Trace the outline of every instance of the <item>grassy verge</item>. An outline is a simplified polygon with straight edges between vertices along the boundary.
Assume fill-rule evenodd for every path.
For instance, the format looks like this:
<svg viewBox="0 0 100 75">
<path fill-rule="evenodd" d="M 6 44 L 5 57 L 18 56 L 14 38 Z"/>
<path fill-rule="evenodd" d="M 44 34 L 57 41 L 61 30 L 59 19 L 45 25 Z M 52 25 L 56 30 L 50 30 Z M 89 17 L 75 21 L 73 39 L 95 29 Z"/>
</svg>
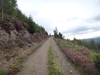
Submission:
<svg viewBox="0 0 100 75">
<path fill-rule="evenodd" d="M 49 66 L 49 75 L 65 75 L 62 69 L 58 59 L 56 55 L 53 51 L 53 49 L 51 45 L 49 48 L 48 60 Z"/>
<path fill-rule="evenodd" d="M 22 60 L 22 58 L 18 58 L 14 63 L 9 66 L 7 70 L 3 69 L 0 69 L 0 75 L 14 75 L 18 72 L 20 71 Z"/>
<path fill-rule="evenodd" d="M 67 56 L 68 60 L 70 60 L 71 63 L 73 63 L 71 64 L 75 66 L 77 70 L 79 70 L 82 74 L 83 75 L 100 75 L 96 68 L 94 64 L 94 60 L 97 58 L 94 56 L 98 54 L 94 52 L 93 52 L 87 48 L 82 46 L 75 45 L 75 44 L 70 42 L 70 41 L 61 40 L 59 39 L 55 39 L 55 40 L 57 44 L 66 56 Z M 98 62 L 100 61 L 98 61 L 96 62 L 99 67 Z"/>
<path fill-rule="evenodd" d="M 21 65 L 24 59 L 25 58 L 18 58 L 14 63 L 10 65 L 7 71 L 7 75 L 14 75 L 20 71 L 22 67 L 22 65 Z"/>
</svg>

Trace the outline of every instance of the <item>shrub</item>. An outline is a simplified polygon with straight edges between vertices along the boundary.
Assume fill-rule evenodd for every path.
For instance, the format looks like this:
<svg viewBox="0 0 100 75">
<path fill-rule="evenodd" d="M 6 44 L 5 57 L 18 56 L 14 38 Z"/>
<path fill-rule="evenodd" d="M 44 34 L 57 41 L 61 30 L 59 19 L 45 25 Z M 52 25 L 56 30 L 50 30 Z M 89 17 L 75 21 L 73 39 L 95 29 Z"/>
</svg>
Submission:
<svg viewBox="0 0 100 75">
<path fill-rule="evenodd" d="M 96 58 L 94 61 L 96 67 L 100 72 L 100 55 L 97 55 L 95 56 Z"/>
<path fill-rule="evenodd" d="M 15 75 L 18 71 L 19 73 L 19 68 L 11 67 L 9 67 L 7 74 L 8 75 Z"/>
<path fill-rule="evenodd" d="M 0 69 L 0 75 L 7 75 L 7 74 L 6 70 Z"/>
</svg>

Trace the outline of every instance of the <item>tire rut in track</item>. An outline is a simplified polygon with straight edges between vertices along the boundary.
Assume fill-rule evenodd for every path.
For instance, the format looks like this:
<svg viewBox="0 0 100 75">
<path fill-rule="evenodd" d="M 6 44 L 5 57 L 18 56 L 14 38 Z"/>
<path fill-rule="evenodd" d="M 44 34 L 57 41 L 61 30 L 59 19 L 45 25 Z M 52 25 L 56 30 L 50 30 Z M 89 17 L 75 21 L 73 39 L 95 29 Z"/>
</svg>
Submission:
<svg viewBox="0 0 100 75">
<path fill-rule="evenodd" d="M 81 75 L 79 71 L 76 70 L 74 66 L 70 65 L 68 64 L 70 64 L 67 60 L 66 56 L 65 55 L 59 48 L 54 40 L 52 38 L 52 42 L 51 45 L 53 46 L 54 50 L 55 54 L 56 53 L 60 63 L 61 63 L 62 68 L 65 74 L 66 75 Z"/>
<path fill-rule="evenodd" d="M 23 63 L 23 69 L 21 70 L 22 71 L 17 74 L 18 75 L 48 75 L 48 49 L 50 45 L 51 39 L 53 38 L 50 37 L 44 44 L 31 55 L 30 55 L 26 61 L 26 62 Z"/>
</svg>

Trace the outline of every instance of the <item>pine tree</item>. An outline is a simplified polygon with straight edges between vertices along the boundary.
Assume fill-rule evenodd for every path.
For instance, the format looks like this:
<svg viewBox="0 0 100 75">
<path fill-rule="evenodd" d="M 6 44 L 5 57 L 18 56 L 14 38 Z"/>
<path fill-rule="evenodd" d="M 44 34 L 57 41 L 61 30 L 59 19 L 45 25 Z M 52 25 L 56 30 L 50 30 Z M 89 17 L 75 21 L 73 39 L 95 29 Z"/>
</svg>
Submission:
<svg viewBox="0 0 100 75">
<path fill-rule="evenodd" d="M 3 20 L 3 0 L 0 0 L 0 13 L 1 11 L 0 15 Z"/>
<path fill-rule="evenodd" d="M 29 16 L 28 20 L 28 24 L 30 27 L 30 31 L 29 32 L 33 34 L 36 30 L 35 25 L 36 25 L 31 16 Z"/>
<path fill-rule="evenodd" d="M 57 26 L 54 31 L 54 37 L 57 38 L 58 38 L 58 33 Z"/>
<path fill-rule="evenodd" d="M 4 16 L 2 14 L 4 13 L 5 15 L 16 16 L 16 12 L 17 4 L 16 0 L 0 0 L 0 13 L 1 11 L 0 15 L 2 15 L 2 17 Z"/>
<path fill-rule="evenodd" d="M 59 38 L 63 39 L 63 35 L 59 32 Z"/>
</svg>

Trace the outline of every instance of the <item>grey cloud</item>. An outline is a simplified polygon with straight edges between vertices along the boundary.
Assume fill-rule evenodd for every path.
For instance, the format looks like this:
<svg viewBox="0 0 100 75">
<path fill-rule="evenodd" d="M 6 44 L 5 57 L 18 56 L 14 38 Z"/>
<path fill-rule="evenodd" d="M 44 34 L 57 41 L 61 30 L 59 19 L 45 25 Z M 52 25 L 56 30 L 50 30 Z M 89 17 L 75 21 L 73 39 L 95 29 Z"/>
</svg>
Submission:
<svg viewBox="0 0 100 75">
<path fill-rule="evenodd" d="M 99 15 L 95 17 L 94 20 L 99 21 L 100 21 L 100 15 Z"/>
<path fill-rule="evenodd" d="M 68 31 L 62 32 L 65 33 L 71 33 L 72 35 L 79 34 L 84 34 L 93 32 L 98 31 L 100 31 L 100 28 L 98 27 L 92 28 L 94 27 L 87 28 L 89 27 L 79 27 Z M 89 31 L 90 30 L 92 31 Z"/>
</svg>

